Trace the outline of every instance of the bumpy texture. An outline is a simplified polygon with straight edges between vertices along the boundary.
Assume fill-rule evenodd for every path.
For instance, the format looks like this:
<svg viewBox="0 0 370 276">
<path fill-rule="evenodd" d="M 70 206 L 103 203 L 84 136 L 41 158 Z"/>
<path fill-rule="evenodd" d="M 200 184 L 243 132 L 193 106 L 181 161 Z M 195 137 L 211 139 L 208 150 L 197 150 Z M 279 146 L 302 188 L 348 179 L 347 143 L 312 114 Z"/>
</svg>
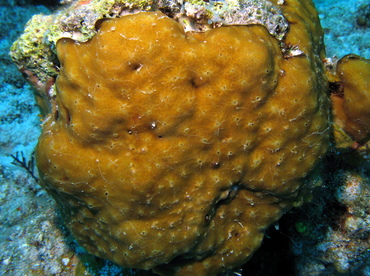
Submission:
<svg viewBox="0 0 370 276">
<path fill-rule="evenodd" d="M 285 15 L 293 24 L 285 40 L 286 44 L 296 45 L 306 54 L 284 59 L 277 39 L 271 36 L 262 25 L 221 27 L 202 33 L 185 33 L 181 25 L 160 12 L 144 12 L 103 22 L 96 36 L 85 44 L 63 38 L 56 44 L 61 70 L 56 82 L 56 98 L 53 102 L 53 113 L 46 116 L 37 149 L 37 160 L 42 184 L 54 197 L 60 206 L 67 225 L 77 239 L 89 252 L 109 259 L 123 266 L 151 269 L 163 275 L 189 275 L 189 270 L 196 275 L 214 275 L 245 263 L 260 245 L 264 230 L 281 216 L 284 211 L 301 201 L 303 192 L 310 186 L 308 178 L 329 146 L 328 100 L 325 94 L 326 84 L 320 59 L 323 53 L 321 29 L 313 6 L 306 1 L 285 4 Z"/>
<path fill-rule="evenodd" d="M 265 26 L 271 35 L 280 40 L 285 36 L 288 28 L 288 22 L 284 17 L 278 5 L 266 0 L 220 0 L 206 1 L 190 0 L 186 1 L 178 0 L 91 0 L 87 1 L 71 0 L 68 4 L 52 15 L 35 15 L 29 21 L 23 34 L 13 43 L 10 53 L 12 59 L 18 66 L 22 72 L 26 73 L 32 86 L 39 90 L 40 86 L 38 82 L 45 83 L 48 79 L 53 78 L 57 75 L 59 66 L 54 53 L 56 42 L 62 38 L 71 38 L 80 42 L 86 42 L 96 34 L 96 26 L 100 20 L 104 20 L 108 18 L 118 18 L 128 14 L 132 14 L 142 11 L 155 11 L 159 10 L 177 21 L 188 31 L 204 31 L 222 25 L 248 25 L 257 24 Z M 35 95 L 47 98 L 50 91 L 46 91 L 46 95 Z M 33 79 L 34 75 L 38 78 Z"/>
<path fill-rule="evenodd" d="M 347 55 L 340 60 L 337 65 L 337 74 L 342 86 L 342 93 L 338 96 L 333 94 L 333 107 L 335 118 L 335 122 L 349 135 L 358 142 L 367 142 L 370 138 L 370 60 L 365 59 L 354 55 Z"/>
</svg>

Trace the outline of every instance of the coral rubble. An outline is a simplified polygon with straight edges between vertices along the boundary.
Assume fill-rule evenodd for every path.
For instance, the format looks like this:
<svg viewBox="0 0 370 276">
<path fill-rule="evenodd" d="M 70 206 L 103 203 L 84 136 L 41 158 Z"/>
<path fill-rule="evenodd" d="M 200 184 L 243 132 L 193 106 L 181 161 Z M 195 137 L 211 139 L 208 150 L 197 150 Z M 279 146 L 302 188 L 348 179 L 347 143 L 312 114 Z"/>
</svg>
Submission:
<svg viewBox="0 0 370 276">
<path fill-rule="evenodd" d="M 345 165 L 341 159 L 353 157 L 353 153 L 348 153 L 343 156 L 336 156 L 334 160 L 330 160 L 332 165 L 342 163 L 340 168 L 328 173 L 328 179 L 324 180 L 324 185 L 318 188 L 317 193 L 312 202 L 296 211 L 296 219 L 295 232 L 292 228 L 287 232 L 292 241 L 291 245 L 293 254 L 296 255 L 296 267 L 297 275 L 368 275 L 369 270 L 370 246 L 370 210 L 369 193 L 370 189 L 369 168 L 369 163 L 365 161 L 355 169 L 355 166 Z"/>
</svg>

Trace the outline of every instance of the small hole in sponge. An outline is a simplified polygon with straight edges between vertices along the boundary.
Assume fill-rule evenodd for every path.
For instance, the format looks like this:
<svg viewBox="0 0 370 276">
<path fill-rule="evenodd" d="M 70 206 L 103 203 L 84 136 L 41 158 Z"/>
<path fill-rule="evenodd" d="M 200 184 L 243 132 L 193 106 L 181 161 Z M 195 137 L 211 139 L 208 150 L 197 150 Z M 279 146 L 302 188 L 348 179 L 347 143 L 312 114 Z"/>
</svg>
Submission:
<svg viewBox="0 0 370 276">
<path fill-rule="evenodd" d="M 98 31 L 101 27 L 103 22 L 109 20 L 109 18 L 102 18 L 98 20 L 97 20 L 94 27 L 95 27 L 95 30 Z"/>
<path fill-rule="evenodd" d="M 71 119 L 71 117 L 69 113 L 67 111 L 66 121 L 67 125 L 70 125 Z"/>
<path fill-rule="evenodd" d="M 204 83 L 204 82 L 202 78 L 196 77 L 197 78 L 192 78 L 190 81 L 192 86 L 195 88 L 197 88 L 205 84 Z"/>
<path fill-rule="evenodd" d="M 139 63 L 135 62 L 134 63 L 130 63 L 129 66 L 132 70 L 137 71 L 139 71 L 142 67 L 143 65 Z"/>
<path fill-rule="evenodd" d="M 220 167 L 221 165 L 219 162 L 215 161 L 214 161 L 211 163 L 212 167 L 212 168 L 216 169 Z"/>
<path fill-rule="evenodd" d="M 55 109 L 54 116 L 55 121 L 57 121 L 59 118 L 59 112 L 60 111 L 56 110 Z"/>
</svg>

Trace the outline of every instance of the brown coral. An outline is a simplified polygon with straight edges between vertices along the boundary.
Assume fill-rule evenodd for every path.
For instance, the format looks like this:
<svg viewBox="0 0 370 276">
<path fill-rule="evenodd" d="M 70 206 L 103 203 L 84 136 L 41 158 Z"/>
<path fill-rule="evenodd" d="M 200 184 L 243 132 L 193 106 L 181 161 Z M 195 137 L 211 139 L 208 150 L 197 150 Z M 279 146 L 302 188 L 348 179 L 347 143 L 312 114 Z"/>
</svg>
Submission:
<svg viewBox="0 0 370 276">
<path fill-rule="evenodd" d="M 298 46 L 306 54 L 284 59 L 277 40 L 272 37 L 263 26 L 220 27 L 203 33 L 185 33 L 178 23 L 159 12 L 145 12 L 103 22 L 97 35 L 88 43 L 79 43 L 69 39 L 61 39 L 57 46 L 61 70 L 56 82 L 57 94 L 53 113 L 45 119 L 37 150 L 38 163 L 42 184 L 54 197 L 60 206 L 67 225 L 77 239 L 89 252 L 109 259 L 123 266 L 152 269 L 164 275 L 187 275 L 191 270 L 197 275 L 213 275 L 243 264 L 259 246 L 265 229 L 295 203 L 299 202 L 306 183 L 306 177 L 315 167 L 328 148 L 328 103 L 325 93 L 326 86 L 320 59 L 323 49 L 320 45 L 322 33 L 313 9 L 305 0 L 305 8 L 298 1 L 284 7 L 288 19 L 295 22 L 287 36 L 285 43 Z"/>
</svg>

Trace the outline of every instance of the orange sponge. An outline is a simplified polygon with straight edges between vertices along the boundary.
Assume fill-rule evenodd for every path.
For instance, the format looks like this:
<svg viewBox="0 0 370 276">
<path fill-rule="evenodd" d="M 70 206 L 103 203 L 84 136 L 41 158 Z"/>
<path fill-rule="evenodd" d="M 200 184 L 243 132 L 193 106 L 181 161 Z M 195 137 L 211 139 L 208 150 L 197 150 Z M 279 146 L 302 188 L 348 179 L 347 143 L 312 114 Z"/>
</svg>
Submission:
<svg viewBox="0 0 370 276">
<path fill-rule="evenodd" d="M 284 211 L 300 201 L 304 190 L 308 183 L 307 178 L 329 147 L 328 100 L 325 93 L 326 84 L 320 59 L 322 52 L 320 33 L 313 35 L 317 20 L 308 9 L 299 16 L 295 15 L 297 7 L 285 7 L 287 17 L 297 20 L 285 42 L 298 45 L 305 54 L 285 59 L 277 41 L 261 25 L 220 27 L 201 33 L 185 32 L 180 24 L 160 12 L 144 12 L 104 21 L 95 37 L 86 43 L 79 43 L 69 39 L 61 39 L 56 46 L 61 67 L 56 83 L 56 96 L 53 111 L 44 121 L 42 134 L 37 147 L 37 158 L 42 184 L 54 197 L 60 206 L 67 225 L 81 245 L 93 254 L 107 258 L 123 266 L 154 270 L 163 275 L 189 275 L 189 270 L 198 275 L 214 275 L 241 265 L 248 260 L 259 246 L 265 229 L 280 217 Z"/>
<path fill-rule="evenodd" d="M 347 55 L 340 60 L 337 65 L 337 75 L 342 86 L 343 94 L 339 97 L 335 95 L 332 96 L 335 121 L 339 126 L 357 142 L 364 143 L 370 139 L 370 60 L 353 55 Z"/>
</svg>

